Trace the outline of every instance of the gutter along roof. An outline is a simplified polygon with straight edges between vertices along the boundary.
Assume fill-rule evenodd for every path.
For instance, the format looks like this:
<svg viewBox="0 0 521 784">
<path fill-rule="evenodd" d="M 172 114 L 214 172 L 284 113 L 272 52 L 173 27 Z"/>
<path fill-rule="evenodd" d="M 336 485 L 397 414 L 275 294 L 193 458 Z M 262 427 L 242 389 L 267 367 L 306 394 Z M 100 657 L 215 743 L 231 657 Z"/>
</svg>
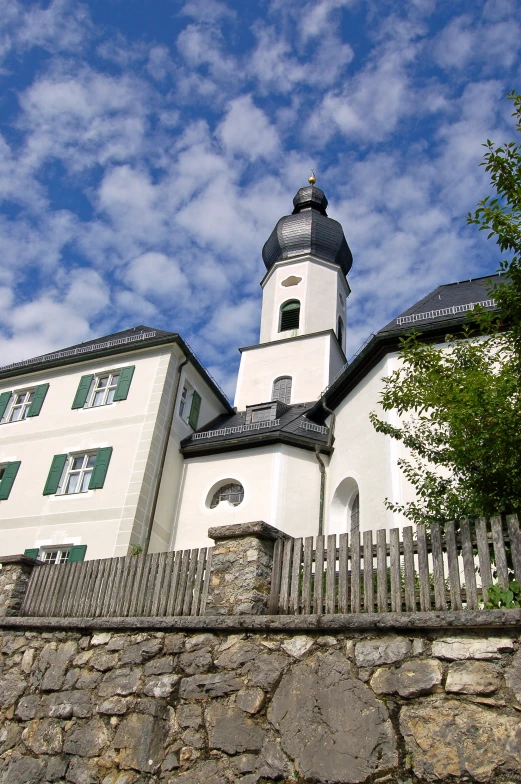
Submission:
<svg viewBox="0 0 521 784">
<path fill-rule="evenodd" d="M 51 352 L 34 358 L 10 364 L 0 368 L 0 380 L 7 379 L 34 372 L 83 362 L 94 359 L 127 353 L 144 348 L 151 348 L 171 344 L 176 344 L 204 378 L 210 388 L 228 412 L 233 413 L 233 408 L 224 393 L 188 345 L 179 334 L 158 329 L 151 328 L 144 325 L 139 326 L 71 346 L 55 352 Z"/>
<path fill-rule="evenodd" d="M 358 384 L 372 368 L 388 354 L 399 349 L 400 339 L 414 330 L 420 332 L 426 341 L 433 342 L 442 340 L 452 332 L 459 333 L 463 324 L 468 323 L 468 315 L 478 303 L 488 310 L 494 309 L 495 304 L 488 293 L 491 284 L 497 283 L 503 276 L 496 274 L 466 281 L 440 286 L 392 321 L 371 337 L 358 353 L 324 392 L 321 397 L 308 412 L 308 417 L 318 422 L 324 422 L 329 415 L 322 404 L 334 410 Z"/>
</svg>

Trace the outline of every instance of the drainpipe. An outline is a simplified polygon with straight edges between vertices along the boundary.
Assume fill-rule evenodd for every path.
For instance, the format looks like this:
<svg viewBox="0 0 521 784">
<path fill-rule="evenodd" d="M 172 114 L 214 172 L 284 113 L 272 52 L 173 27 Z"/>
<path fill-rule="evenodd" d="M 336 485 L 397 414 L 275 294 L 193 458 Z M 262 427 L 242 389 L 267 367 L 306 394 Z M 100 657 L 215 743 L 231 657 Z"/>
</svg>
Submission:
<svg viewBox="0 0 521 784">
<path fill-rule="evenodd" d="M 143 553 L 145 556 L 148 552 L 150 540 L 160 489 L 162 476 L 168 448 L 170 434 L 173 420 L 180 382 L 182 368 L 190 361 L 183 355 L 184 359 L 179 365 L 177 369 L 176 379 L 173 393 L 169 409 L 167 414 L 165 427 L 166 429 L 164 441 L 161 452 L 159 465 L 157 471 L 157 477 L 147 529 L 147 533 L 143 545 Z"/>
<path fill-rule="evenodd" d="M 324 508 L 326 484 L 326 474 L 325 465 L 320 454 L 319 446 L 315 444 L 315 456 L 319 464 L 320 478 L 319 514 L 318 529 L 318 534 L 323 535 L 323 528 Z M 334 411 L 327 407 L 323 399 L 322 402 L 322 406 L 324 409 L 331 417 L 327 446 L 330 448 L 333 442 L 336 418 Z"/>
</svg>

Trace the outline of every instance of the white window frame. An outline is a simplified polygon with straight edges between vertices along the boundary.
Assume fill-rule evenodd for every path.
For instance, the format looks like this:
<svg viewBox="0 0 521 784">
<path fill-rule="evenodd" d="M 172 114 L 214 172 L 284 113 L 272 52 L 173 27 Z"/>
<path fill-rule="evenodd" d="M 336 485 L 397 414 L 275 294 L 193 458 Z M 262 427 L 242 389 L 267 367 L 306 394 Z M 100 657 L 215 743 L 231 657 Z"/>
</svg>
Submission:
<svg viewBox="0 0 521 784">
<path fill-rule="evenodd" d="M 191 402 L 193 395 L 194 389 L 190 383 L 184 380 L 178 407 L 178 414 L 184 423 L 188 423 L 191 409 Z"/>
<path fill-rule="evenodd" d="M 109 400 L 108 399 L 112 391 L 112 398 L 113 398 L 119 379 L 121 369 L 119 368 L 112 371 L 101 372 L 94 375 L 84 408 L 88 408 L 101 407 L 105 405 L 111 405 L 115 402 L 113 399 Z M 95 405 L 94 402 L 96 396 L 102 389 L 103 391 L 102 402 Z M 99 383 L 104 379 L 108 379 L 106 387 L 100 388 Z"/>
<path fill-rule="evenodd" d="M 25 389 L 17 390 L 12 392 L 7 408 L 1 421 L 2 424 L 24 421 L 27 417 L 28 412 L 31 405 L 36 387 L 32 387 Z M 12 418 L 12 414 L 15 409 L 21 409 L 21 416 L 14 420 Z M 17 402 L 19 397 L 24 396 L 24 400 L 20 403 Z"/>
<path fill-rule="evenodd" d="M 85 475 L 89 474 L 89 482 L 91 477 L 97 455 L 97 449 L 83 452 L 69 454 L 60 482 L 56 495 L 70 496 L 88 492 L 89 486 L 82 490 Z M 69 480 L 72 475 L 78 475 L 79 479 L 75 490 L 71 491 L 66 490 L 69 484 Z M 74 461 L 79 458 L 83 458 L 82 465 L 79 469 L 73 469 Z M 94 462 L 90 468 L 88 464 L 90 458 L 94 458 Z"/>
<path fill-rule="evenodd" d="M 47 565 L 58 565 L 67 562 L 71 550 L 73 546 L 72 544 L 67 544 L 65 545 L 55 545 L 40 547 L 38 557 L 38 559 Z M 54 554 L 54 559 L 48 559 L 44 556 Z"/>
</svg>

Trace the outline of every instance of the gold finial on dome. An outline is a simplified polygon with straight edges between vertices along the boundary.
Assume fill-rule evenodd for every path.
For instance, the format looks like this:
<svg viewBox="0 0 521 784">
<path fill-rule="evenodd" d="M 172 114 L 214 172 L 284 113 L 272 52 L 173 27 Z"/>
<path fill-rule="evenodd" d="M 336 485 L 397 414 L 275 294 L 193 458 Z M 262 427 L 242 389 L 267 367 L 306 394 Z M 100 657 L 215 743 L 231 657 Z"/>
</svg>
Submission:
<svg viewBox="0 0 521 784">
<path fill-rule="evenodd" d="M 316 182 L 316 179 L 315 174 L 313 169 L 312 168 L 312 173 L 310 177 L 308 179 L 309 184 L 313 186 Z"/>
</svg>

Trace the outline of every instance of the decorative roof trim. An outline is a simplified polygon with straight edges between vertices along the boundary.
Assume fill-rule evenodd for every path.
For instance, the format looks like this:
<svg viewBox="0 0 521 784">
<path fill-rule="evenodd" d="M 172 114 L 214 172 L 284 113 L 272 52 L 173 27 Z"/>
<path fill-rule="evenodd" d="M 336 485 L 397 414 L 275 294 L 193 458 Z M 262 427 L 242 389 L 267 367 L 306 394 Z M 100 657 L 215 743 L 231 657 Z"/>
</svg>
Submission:
<svg viewBox="0 0 521 784">
<path fill-rule="evenodd" d="M 462 305 L 457 305 L 446 308 L 439 309 L 421 313 L 415 313 L 405 316 L 401 316 L 396 319 L 396 323 L 399 325 L 413 323 L 418 321 L 430 319 L 453 314 L 461 313 L 472 310 L 478 306 L 485 308 L 492 308 L 496 307 L 496 301 L 492 299 L 489 299 L 484 301 L 469 303 Z"/>
</svg>

